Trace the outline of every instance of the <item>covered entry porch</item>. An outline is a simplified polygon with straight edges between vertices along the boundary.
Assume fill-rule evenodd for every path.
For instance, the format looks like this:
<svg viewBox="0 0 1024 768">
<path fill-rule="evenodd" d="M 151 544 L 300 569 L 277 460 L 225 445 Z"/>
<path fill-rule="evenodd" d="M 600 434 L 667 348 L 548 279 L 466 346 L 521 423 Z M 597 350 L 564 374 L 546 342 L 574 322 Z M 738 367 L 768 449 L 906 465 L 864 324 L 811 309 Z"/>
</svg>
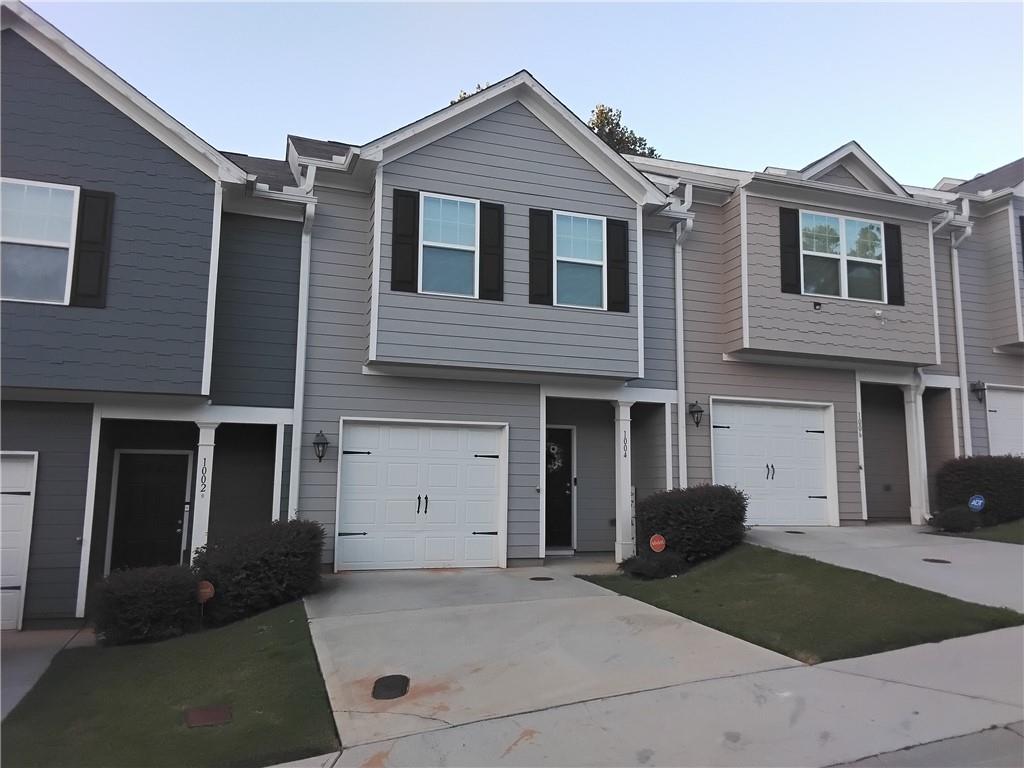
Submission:
<svg viewBox="0 0 1024 768">
<path fill-rule="evenodd" d="M 634 505 L 651 494 L 674 487 L 673 461 L 676 415 L 671 392 L 624 387 L 617 390 L 541 390 L 541 461 L 538 490 L 540 497 L 540 558 L 585 553 L 613 552 L 617 563 L 635 553 Z"/>
</svg>

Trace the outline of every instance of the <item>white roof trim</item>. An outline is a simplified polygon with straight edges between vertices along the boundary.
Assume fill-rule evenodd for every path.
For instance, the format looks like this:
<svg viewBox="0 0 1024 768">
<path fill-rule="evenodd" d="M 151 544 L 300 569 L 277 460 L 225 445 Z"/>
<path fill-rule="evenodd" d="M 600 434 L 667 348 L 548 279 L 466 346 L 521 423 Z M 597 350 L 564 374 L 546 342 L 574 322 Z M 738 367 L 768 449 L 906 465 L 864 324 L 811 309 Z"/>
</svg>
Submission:
<svg viewBox="0 0 1024 768">
<path fill-rule="evenodd" d="M 850 141 L 812 164 L 802 169 L 800 173 L 805 180 L 815 180 L 817 176 L 823 174 L 842 162 L 846 158 L 852 156 L 865 166 L 882 185 L 894 194 L 900 197 L 909 197 L 907 191 L 887 172 L 855 141 Z M 853 173 L 853 169 L 847 168 Z"/>
<path fill-rule="evenodd" d="M 159 107 L 30 8 L 21 2 L 4 2 L 2 28 L 12 30 L 84 84 L 213 180 L 231 183 L 246 183 L 247 173 Z"/>
<path fill-rule="evenodd" d="M 388 162 L 451 133 L 516 101 L 520 102 L 573 149 L 637 203 L 663 205 L 667 203 L 666 195 L 622 156 L 607 146 L 574 114 L 560 102 L 531 75 L 524 70 L 500 82 L 436 112 L 364 145 L 361 149 L 363 160 Z"/>
</svg>

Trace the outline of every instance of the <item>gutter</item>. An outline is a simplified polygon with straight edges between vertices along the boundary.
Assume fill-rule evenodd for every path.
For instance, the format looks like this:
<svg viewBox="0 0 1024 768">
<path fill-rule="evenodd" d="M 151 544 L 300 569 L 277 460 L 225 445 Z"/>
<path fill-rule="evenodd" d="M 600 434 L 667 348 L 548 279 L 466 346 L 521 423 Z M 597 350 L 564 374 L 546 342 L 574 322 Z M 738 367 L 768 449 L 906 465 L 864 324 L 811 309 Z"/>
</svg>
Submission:
<svg viewBox="0 0 1024 768">
<path fill-rule="evenodd" d="M 306 351 L 308 319 L 311 249 L 311 237 L 316 205 L 315 199 L 306 202 L 300 245 L 300 272 L 298 318 L 296 346 L 295 386 L 293 400 L 292 437 L 290 451 L 288 519 L 297 519 L 299 515 L 298 505 L 300 484 L 302 436 L 304 425 L 304 394 Z M 315 180 L 316 166 L 309 166 L 301 189 L 312 191 Z"/>
<path fill-rule="evenodd" d="M 687 465 L 686 428 L 685 363 L 683 284 L 682 267 L 683 245 L 693 228 L 694 218 L 689 212 L 692 205 L 693 185 L 686 183 L 682 203 L 670 210 L 686 216 L 673 222 L 675 233 L 674 262 L 674 301 L 676 346 L 677 412 L 677 433 L 678 451 L 677 455 L 679 487 L 684 488 L 688 486 Z"/>
<path fill-rule="evenodd" d="M 968 222 L 962 234 L 958 235 L 951 235 L 951 266 L 953 289 L 955 329 L 958 363 L 958 370 L 960 402 L 960 414 L 964 448 L 964 456 L 968 457 L 973 455 L 969 410 L 970 405 L 965 352 L 962 305 L 960 282 L 958 249 L 961 243 L 973 234 L 973 225 L 969 222 L 970 208 L 970 200 L 963 199 L 963 213 Z"/>
</svg>

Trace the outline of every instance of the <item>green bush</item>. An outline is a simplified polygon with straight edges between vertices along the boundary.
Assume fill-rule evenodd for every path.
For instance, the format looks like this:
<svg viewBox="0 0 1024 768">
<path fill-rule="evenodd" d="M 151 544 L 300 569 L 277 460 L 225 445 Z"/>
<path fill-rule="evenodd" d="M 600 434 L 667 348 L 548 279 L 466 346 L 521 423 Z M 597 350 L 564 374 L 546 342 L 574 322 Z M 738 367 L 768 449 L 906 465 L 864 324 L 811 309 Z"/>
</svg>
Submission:
<svg viewBox="0 0 1024 768">
<path fill-rule="evenodd" d="M 966 503 L 949 507 L 934 514 L 928 520 L 928 524 L 940 531 L 953 532 L 969 532 L 983 526 L 983 519 L 981 515 L 972 511 Z"/>
<path fill-rule="evenodd" d="M 660 579 L 679 574 L 688 569 L 689 564 L 683 556 L 677 553 L 666 550 L 660 553 L 648 551 L 626 559 L 619 565 L 619 569 L 626 574 L 644 580 Z"/>
<path fill-rule="evenodd" d="M 158 641 L 178 636 L 194 630 L 199 626 L 200 612 L 197 596 L 197 576 L 186 566 L 159 566 L 115 571 L 93 587 L 93 619 L 96 630 L 105 644 L 116 645 L 121 644 Z"/>
<path fill-rule="evenodd" d="M 975 456 L 952 459 L 941 467 L 936 476 L 937 499 L 935 505 L 941 510 L 966 504 L 972 495 L 979 494 L 985 497 L 986 504 L 981 516 L 981 525 L 992 525 L 1024 517 L 1024 457 L 1010 456 Z"/>
<path fill-rule="evenodd" d="M 200 579 L 207 580 L 214 585 L 215 595 L 205 606 L 205 615 L 210 624 L 224 624 L 252 615 L 308 594 L 319 586 L 321 575 L 321 559 L 324 531 L 319 523 L 302 520 L 291 520 L 284 522 L 278 521 L 262 528 L 224 542 L 211 544 L 197 550 L 193 565 Z"/>
<path fill-rule="evenodd" d="M 636 511 L 637 549 L 641 557 L 650 552 L 648 541 L 653 534 L 660 534 L 666 538 L 666 551 L 678 554 L 687 562 L 695 562 L 715 556 L 739 543 L 744 538 L 747 498 L 744 493 L 733 487 L 718 485 L 701 485 L 656 493 L 639 502 Z"/>
</svg>

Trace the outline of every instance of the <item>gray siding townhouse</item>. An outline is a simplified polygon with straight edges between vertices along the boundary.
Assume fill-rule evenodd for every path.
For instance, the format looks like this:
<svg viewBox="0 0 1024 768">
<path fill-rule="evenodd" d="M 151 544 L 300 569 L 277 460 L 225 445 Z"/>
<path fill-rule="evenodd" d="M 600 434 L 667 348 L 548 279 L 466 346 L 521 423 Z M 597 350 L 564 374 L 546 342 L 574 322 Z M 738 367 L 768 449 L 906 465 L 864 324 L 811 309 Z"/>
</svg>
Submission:
<svg viewBox="0 0 1024 768">
<path fill-rule="evenodd" d="M 328 533 L 323 562 L 330 570 L 496 566 L 582 552 L 634 553 L 633 504 L 657 490 L 709 482 L 733 484 L 750 494 L 749 522 L 761 525 L 835 525 L 887 520 L 921 524 L 930 513 L 935 469 L 950 457 L 975 453 L 1024 453 L 1024 333 L 1021 316 L 1024 162 L 968 180 L 944 179 L 934 190 L 901 185 L 853 141 L 800 169 L 737 170 L 616 154 L 526 71 L 363 145 L 288 136 L 284 161 L 218 152 L 179 125 L 23 6 L 11 6 L 3 30 L 3 403 L 4 535 L 22 536 L 28 575 L 20 581 L 28 618 L 82 616 L 87 583 L 114 566 L 185 560 L 194 547 L 282 515 L 318 520 Z"/>
<path fill-rule="evenodd" d="M 287 165 L 217 152 L 166 114 L 28 8 L 5 4 L 2 11 L 0 110 L 2 114 L 0 263 L 2 382 L 0 477 L 3 494 L 2 628 L 19 627 L 23 622 L 84 616 L 89 583 L 115 568 L 186 561 L 193 548 L 230 536 L 281 514 L 290 472 L 284 459 L 293 419 L 302 227 L 307 195 L 281 190 L 292 177 Z"/>
</svg>

